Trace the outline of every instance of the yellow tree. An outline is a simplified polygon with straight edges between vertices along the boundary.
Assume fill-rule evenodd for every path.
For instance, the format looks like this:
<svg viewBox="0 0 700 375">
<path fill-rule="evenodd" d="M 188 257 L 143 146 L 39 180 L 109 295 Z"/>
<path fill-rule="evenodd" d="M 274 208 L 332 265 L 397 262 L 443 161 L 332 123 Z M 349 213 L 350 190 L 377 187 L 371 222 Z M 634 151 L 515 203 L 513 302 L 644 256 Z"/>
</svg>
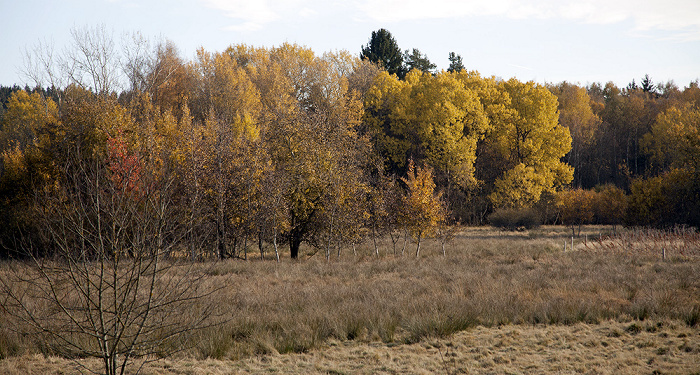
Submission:
<svg viewBox="0 0 700 375">
<path fill-rule="evenodd" d="M 261 106 L 260 135 L 270 158 L 268 176 L 263 180 L 278 186 L 265 186 L 265 192 L 273 195 L 270 200 L 274 205 L 263 205 L 264 211 L 269 213 L 272 208 L 283 210 L 284 216 L 273 214 L 274 232 L 284 229 L 283 237 L 288 241 L 292 258 L 298 258 L 301 243 L 306 242 L 319 247 L 325 247 L 328 256 L 331 242 L 349 236 L 347 221 L 356 221 L 363 214 L 356 206 L 357 198 L 364 187 L 362 164 L 369 149 L 368 142 L 357 133 L 363 108 L 357 96 L 348 89 L 347 75 L 354 64 L 341 54 L 328 54 L 318 58 L 310 49 L 289 44 L 270 49 L 256 49 L 244 46 L 232 46 L 226 52 L 245 70 L 259 93 Z"/>
<path fill-rule="evenodd" d="M 416 257 L 418 257 L 420 252 L 421 240 L 426 237 L 430 237 L 434 236 L 438 227 L 445 219 L 445 208 L 441 199 L 441 194 L 434 191 L 436 186 L 433 180 L 432 169 L 429 167 L 415 167 L 413 161 L 409 159 L 408 172 L 407 177 L 402 179 L 407 188 L 403 201 L 402 218 L 402 224 L 410 233 L 417 244 L 416 251 Z"/>
<path fill-rule="evenodd" d="M 2 126 L 0 129 L 0 149 L 5 149 L 16 144 L 22 149 L 39 141 L 39 134 L 43 127 L 51 123 L 57 123 L 59 114 L 57 106 L 51 99 L 47 99 L 43 97 L 37 92 L 30 94 L 22 89 L 12 94 L 7 104 L 7 108 L 4 113 Z"/>
<path fill-rule="evenodd" d="M 666 171 L 672 168 L 689 168 L 695 171 L 700 171 L 700 109 L 694 105 L 687 103 L 679 107 L 672 107 L 660 114 L 653 125 L 650 132 L 643 136 L 642 144 L 646 152 L 650 155 L 657 170 Z"/>
<path fill-rule="evenodd" d="M 206 198 L 214 209 L 211 218 L 215 227 L 215 247 L 219 258 L 235 254 L 238 243 L 242 242 L 245 251 L 252 219 L 250 203 L 255 192 L 254 187 L 259 186 L 254 182 L 259 176 L 254 168 L 246 168 L 252 164 L 250 149 L 254 143 L 259 141 L 261 128 L 261 104 L 259 91 L 251 80 L 246 69 L 228 52 L 213 54 L 200 50 L 198 54 L 199 60 L 196 67 L 199 74 L 199 82 L 201 89 L 193 100 L 195 122 L 201 124 L 202 143 L 197 142 L 198 148 L 204 154 L 198 158 L 203 164 L 196 170 L 202 173 L 197 178 Z M 228 245 L 233 240 L 233 253 Z"/>
<path fill-rule="evenodd" d="M 566 156 L 566 162 L 574 168 L 574 177 L 573 184 L 580 187 L 585 182 L 589 183 L 594 180 L 595 174 L 593 160 L 595 156 L 594 143 L 594 136 L 602 121 L 593 111 L 590 98 L 586 89 L 567 82 L 562 82 L 556 85 L 547 85 L 548 89 L 558 98 L 559 123 L 569 129 L 572 139 L 572 149 Z"/>
<path fill-rule="evenodd" d="M 489 196 L 494 206 L 515 208 L 528 207 L 539 201 L 543 192 L 550 191 L 569 183 L 573 177 L 573 169 L 560 160 L 571 148 L 571 137 L 567 128 L 563 127 L 558 123 L 557 100 L 546 88 L 533 82 L 525 83 L 513 79 L 501 83 L 500 88 L 510 97 L 509 114 L 503 121 L 495 122 L 492 132 L 487 136 L 490 140 L 490 145 L 503 161 L 504 170 L 502 176 L 496 180 L 494 190 Z"/>
<path fill-rule="evenodd" d="M 448 183 L 454 183 L 465 188 L 474 184 L 474 166 L 477 142 L 483 137 L 488 125 L 487 119 L 476 93 L 467 88 L 451 74 L 443 72 L 433 75 L 414 70 L 407 75 L 405 80 L 401 81 L 385 72 L 381 72 L 365 100 L 366 114 L 365 121 L 371 131 L 377 150 L 385 156 L 394 171 L 405 168 L 409 157 L 424 162 L 440 173 Z"/>
<path fill-rule="evenodd" d="M 0 209 L 3 213 L 0 217 L 0 249 L 10 250 L 13 238 L 17 236 L 18 232 L 37 233 L 32 227 L 36 225 L 29 215 L 33 195 L 39 189 L 55 180 L 58 173 L 57 169 L 50 156 L 49 137 L 50 131 L 59 121 L 59 114 L 56 104 L 50 99 L 45 99 L 38 93 L 30 94 L 24 91 L 17 91 L 10 98 L 0 126 Z"/>
</svg>

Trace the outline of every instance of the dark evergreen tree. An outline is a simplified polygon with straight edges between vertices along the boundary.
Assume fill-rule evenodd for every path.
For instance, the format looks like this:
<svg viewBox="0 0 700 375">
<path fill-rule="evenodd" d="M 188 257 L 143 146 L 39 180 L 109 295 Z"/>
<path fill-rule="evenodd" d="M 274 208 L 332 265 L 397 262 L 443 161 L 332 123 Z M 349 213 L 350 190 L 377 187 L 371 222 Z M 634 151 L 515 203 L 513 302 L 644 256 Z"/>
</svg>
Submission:
<svg viewBox="0 0 700 375">
<path fill-rule="evenodd" d="M 423 54 L 417 49 L 414 47 L 410 53 L 407 49 L 404 54 L 404 71 L 408 72 L 414 69 L 417 69 L 423 72 L 428 73 L 434 73 L 436 66 L 435 64 L 431 63 L 427 56 L 428 55 Z"/>
<path fill-rule="evenodd" d="M 641 83 L 641 89 L 645 92 L 651 93 L 655 93 L 656 87 L 651 80 L 648 74 L 646 74 Z"/>
<path fill-rule="evenodd" d="M 463 62 L 462 57 L 454 52 L 450 52 L 448 58 L 450 62 L 450 64 L 447 70 L 449 72 L 459 72 L 466 69 L 465 68 L 463 64 Z"/>
<path fill-rule="evenodd" d="M 403 55 L 396 41 L 389 31 L 383 28 L 377 31 L 373 31 L 369 43 L 365 46 L 363 46 L 360 55 L 361 60 L 367 59 L 372 62 L 377 64 L 391 74 L 395 74 L 400 78 L 405 77 L 405 73 L 403 62 Z"/>
</svg>

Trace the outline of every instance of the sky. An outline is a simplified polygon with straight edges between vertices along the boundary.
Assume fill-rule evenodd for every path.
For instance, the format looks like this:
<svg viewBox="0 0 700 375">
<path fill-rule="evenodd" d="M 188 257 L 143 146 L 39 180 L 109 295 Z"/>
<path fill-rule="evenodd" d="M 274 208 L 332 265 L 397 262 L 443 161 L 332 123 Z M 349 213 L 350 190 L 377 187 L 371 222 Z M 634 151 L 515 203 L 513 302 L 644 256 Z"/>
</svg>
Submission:
<svg viewBox="0 0 700 375">
<path fill-rule="evenodd" d="M 286 42 L 307 46 L 319 55 L 327 51 L 346 50 L 357 55 L 368 42 L 372 32 L 381 28 L 389 29 L 402 50 L 417 48 L 441 69 L 447 69 L 449 51 L 461 55 L 467 70 L 477 70 L 481 75 L 549 83 L 565 81 L 584 85 L 611 81 L 621 87 L 648 74 L 654 82 L 674 81 L 681 89 L 700 77 L 700 0 L 319 0 L 0 0 L 0 12 L 4 34 L 0 40 L 0 85 L 30 84 L 24 74 L 25 54 L 40 44 L 53 46 L 54 51 L 62 51 L 71 44 L 71 31 L 103 26 L 118 43 L 127 34 L 137 32 L 152 40 L 171 40 L 185 60 L 193 60 L 198 48 L 217 53 L 233 43 L 272 48 Z"/>
</svg>

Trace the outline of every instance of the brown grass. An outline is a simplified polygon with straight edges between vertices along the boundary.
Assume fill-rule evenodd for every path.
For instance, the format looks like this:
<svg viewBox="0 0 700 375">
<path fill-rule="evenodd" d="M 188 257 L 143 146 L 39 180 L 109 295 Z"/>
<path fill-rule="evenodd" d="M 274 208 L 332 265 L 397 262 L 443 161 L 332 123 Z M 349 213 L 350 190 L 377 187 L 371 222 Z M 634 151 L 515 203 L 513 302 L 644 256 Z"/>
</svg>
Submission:
<svg viewBox="0 0 700 375">
<path fill-rule="evenodd" d="M 691 245 L 679 252 L 670 247 L 663 261 L 658 252 L 631 246 L 627 248 L 598 246 L 611 231 L 608 227 L 587 227 L 574 242 L 574 252 L 570 247 L 570 230 L 559 227 L 545 227 L 527 232 L 500 232 L 487 228 L 464 228 L 448 247 L 444 258 L 439 243 L 424 242 L 419 260 L 412 256 L 414 247 L 410 243 L 405 256 L 393 256 L 390 240 L 381 241 L 381 256 L 377 259 L 371 244 L 359 246 L 356 257 L 351 248 L 342 249 L 340 258 L 332 257 L 331 262 L 307 249 L 301 261 L 223 261 L 208 270 L 210 283 L 226 285 L 226 292 L 219 302 L 227 314 L 227 324 L 199 333 L 181 359 L 158 364 L 182 369 L 172 373 L 284 372 L 349 373 L 385 372 L 492 373 L 579 373 L 619 373 L 626 368 L 635 368 L 643 372 L 692 372 L 700 347 L 700 252 Z M 44 354 L 45 343 L 18 337 L 6 327 L 0 329 L 0 357 Z M 0 361 L 0 373 L 12 373 L 12 366 L 35 362 L 11 358 Z M 352 362 L 362 358 L 369 364 L 353 370 Z M 637 234 L 635 244 L 646 240 Z"/>
<path fill-rule="evenodd" d="M 419 343 L 398 345 L 389 343 L 330 340 L 319 348 L 306 353 L 276 354 L 250 357 L 240 360 L 225 360 L 184 358 L 170 359 L 148 364 L 142 370 L 142 374 L 249 374 L 272 373 L 299 374 L 575 374 L 694 374 L 700 373 L 700 332 L 682 323 L 665 321 L 626 322 L 606 321 L 599 324 L 549 325 L 508 325 L 496 327 L 477 327 L 440 339 L 427 339 Z M 0 373 L 9 375 L 32 374 L 66 374 L 79 373 L 75 363 L 65 359 L 35 355 L 27 355 L 0 360 Z M 97 360 L 84 360 L 83 364 L 99 367 Z"/>
</svg>

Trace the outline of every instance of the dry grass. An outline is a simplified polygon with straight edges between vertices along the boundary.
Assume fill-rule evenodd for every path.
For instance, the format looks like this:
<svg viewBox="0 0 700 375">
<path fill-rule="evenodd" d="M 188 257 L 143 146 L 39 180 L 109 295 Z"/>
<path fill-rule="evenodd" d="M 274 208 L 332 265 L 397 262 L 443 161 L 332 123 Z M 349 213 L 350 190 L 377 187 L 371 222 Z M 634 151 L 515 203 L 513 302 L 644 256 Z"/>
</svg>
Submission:
<svg viewBox="0 0 700 375">
<path fill-rule="evenodd" d="M 238 374 L 272 373 L 303 374 L 593 374 L 700 374 L 700 332 L 680 322 L 659 321 L 631 322 L 606 321 L 595 325 L 580 323 L 572 325 L 509 325 L 489 328 L 477 327 L 440 339 L 427 339 L 420 343 L 399 345 L 376 342 L 341 341 L 333 340 L 308 353 L 256 356 L 236 361 L 226 360 L 182 358 L 175 360 L 165 360 L 145 365 L 142 374 Z M 0 361 L 0 373 L 11 375 L 28 374 L 62 374 L 79 373 L 74 363 L 65 359 L 35 355 L 12 358 Z"/>
<path fill-rule="evenodd" d="M 625 242 L 610 236 L 618 247 L 596 246 L 611 228 L 589 226 L 575 242 L 574 251 L 570 251 L 570 230 L 559 227 L 545 227 L 528 232 L 500 232 L 487 228 L 465 228 L 448 247 L 444 258 L 439 243 L 425 242 L 418 260 L 413 255 L 414 245 L 409 244 L 406 256 L 393 256 L 390 240 L 382 240 L 379 260 L 370 244 L 358 247 L 356 256 L 350 247 L 327 263 L 321 254 L 308 253 L 299 261 L 223 261 L 208 270 L 210 284 L 226 284 L 226 291 L 219 302 L 228 313 L 226 324 L 199 334 L 192 348 L 177 361 L 161 361 L 153 371 L 179 373 L 277 372 L 303 373 L 404 373 L 543 373 L 626 373 L 659 371 L 688 373 L 699 370 L 700 324 L 700 251 L 687 245 L 681 253 L 670 246 L 664 261 L 656 251 L 642 250 L 643 237 L 636 236 L 636 247 L 620 248 Z M 0 328 L 0 357 L 25 355 L 34 360 L 5 359 L 0 364 L 0 373 L 45 372 L 13 367 L 46 362 L 31 355 L 43 352 L 44 344 L 16 336 L 7 328 Z M 51 357 L 46 361 L 67 363 Z"/>
</svg>

